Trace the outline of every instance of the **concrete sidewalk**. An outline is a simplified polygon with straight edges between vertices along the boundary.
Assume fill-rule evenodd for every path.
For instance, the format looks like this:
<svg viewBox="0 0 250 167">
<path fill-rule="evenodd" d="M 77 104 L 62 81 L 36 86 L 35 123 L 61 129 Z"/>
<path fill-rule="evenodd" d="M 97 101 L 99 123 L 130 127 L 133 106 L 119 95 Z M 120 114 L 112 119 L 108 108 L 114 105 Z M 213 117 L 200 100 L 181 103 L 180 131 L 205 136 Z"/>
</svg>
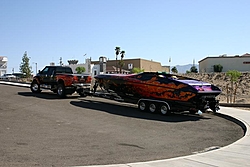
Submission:
<svg viewBox="0 0 250 167">
<path fill-rule="evenodd" d="M 221 107 L 219 113 L 236 119 L 242 123 L 246 127 L 246 132 L 244 137 L 230 145 L 211 151 L 180 157 L 163 160 L 152 161 L 144 162 L 133 163 L 121 164 L 107 165 L 103 165 L 83 166 L 86 167 L 164 167 L 168 166 L 181 167 L 194 167 L 192 166 L 207 167 L 237 167 L 250 166 L 250 134 L 249 130 L 250 126 L 250 111 L 233 108 L 225 107 Z M 30 86 L 30 84 L 26 84 L 0 81 L 0 84 L 15 85 L 15 86 L 28 87 Z"/>
<path fill-rule="evenodd" d="M 181 157 L 174 158 L 163 160 L 145 162 L 131 163 L 124 164 L 106 165 L 84 166 L 85 167 L 164 167 L 168 166 L 179 167 L 191 167 L 195 166 L 204 167 L 241 167 L 250 166 L 250 134 L 249 130 L 250 126 L 250 111 L 243 110 L 232 108 L 225 107 L 221 107 L 220 113 L 235 118 L 241 122 L 246 126 L 246 132 L 244 137 L 232 144 L 219 149 L 202 153 Z"/>
</svg>

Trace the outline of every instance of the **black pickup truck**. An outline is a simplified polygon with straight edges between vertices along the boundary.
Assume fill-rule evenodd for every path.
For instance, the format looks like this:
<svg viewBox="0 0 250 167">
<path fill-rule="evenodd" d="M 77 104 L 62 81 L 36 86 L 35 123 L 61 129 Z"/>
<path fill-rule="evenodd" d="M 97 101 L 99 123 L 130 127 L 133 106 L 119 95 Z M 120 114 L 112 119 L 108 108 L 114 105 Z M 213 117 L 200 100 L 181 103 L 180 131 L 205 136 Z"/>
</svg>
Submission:
<svg viewBox="0 0 250 167">
<path fill-rule="evenodd" d="M 39 93 L 41 92 L 41 88 L 49 89 L 55 93 L 57 93 L 59 97 L 63 98 L 67 95 L 70 95 L 76 92 L 81 96 L 86 96 L 86 94 L 90 92 L 91 82 L 91 76 L 87 74 L 73 74 L 73 72 L 71 68 L 66 66 L 46 66 L 41 72 L 39 69 L 39 73 L 35 76 L 34 77 L 32 82 L 30 88 L 33 93 Z"/>
</svg>

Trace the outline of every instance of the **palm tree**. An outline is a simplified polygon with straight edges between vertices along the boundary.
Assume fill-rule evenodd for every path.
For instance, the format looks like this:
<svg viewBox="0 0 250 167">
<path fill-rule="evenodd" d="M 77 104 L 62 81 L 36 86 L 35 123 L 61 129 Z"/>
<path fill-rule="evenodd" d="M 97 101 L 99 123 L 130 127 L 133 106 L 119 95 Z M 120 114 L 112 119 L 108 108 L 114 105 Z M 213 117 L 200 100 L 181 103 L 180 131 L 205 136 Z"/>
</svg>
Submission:
<svg viewBox="0 0 250 167">
<path fill-rule="evenodd" d="M 125 55 L 125 51 L 121 51 L 120 53 L 121 55 L 121 59 L 119 65 L 120 63 L 120 74 L 122 71 L 122 69 L 124 65 L 124 63 L 123 59 Z"/>
<path fill-rule="evenodd" d="M 121 61 L 123 59 L 125 55 L 125 51 L 121 51 L 120 55 L 121 53 Z"/>
<path fill-rule="evenodd" d="M 116 71 L 118 69 L 117 62 L 117 58 L 120 53 L 120 47 L 116 47 L 115 49 L 116 59 Z"/>
<path fill-rule="evenodd" d="M 230 77 L 231 83 L 231 91 L 235 93 L 232 93 L 230 93 L 230 102 L 233 103 L 231 102 L 235 103 L 236 98 L 236 94 L 238 86 L 238 80 L 241 75 L 241 72 L 240 72 L 236 70 L 230 70 L 226 72 L 226 75 Z M 234 94 L 234 98 L 232 101 L 233 94 Z M 235 82 L 235 88 L 233 85 Z"/>
</svg>

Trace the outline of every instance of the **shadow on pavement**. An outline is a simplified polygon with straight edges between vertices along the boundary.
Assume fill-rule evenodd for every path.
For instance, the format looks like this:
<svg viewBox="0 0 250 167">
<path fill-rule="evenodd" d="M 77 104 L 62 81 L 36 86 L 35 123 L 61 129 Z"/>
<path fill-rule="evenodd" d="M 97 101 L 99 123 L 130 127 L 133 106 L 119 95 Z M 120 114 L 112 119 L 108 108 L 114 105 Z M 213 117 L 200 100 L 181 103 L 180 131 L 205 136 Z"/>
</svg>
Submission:
<svg viewBox="0 0 250 167">
<path fill-rule="evenodd" d="M 29 97 L 33 97 L 45 99 L 49 100 L 58 99 L 63 99 L 59 97 L 58 98 L 57 94 L 56 94 L 52 92 L 43 92 L 39 93 L 25 92 L 18 92 L 18 95 Z M 80 96 L 78 96 L 69 95 L 64 98 L 68 99 L 75 99 L 79 97 Z"/>
<path fill-rule="evenodd" d="M 104 102 L 103 102 L 96 100 L 86 100 L 80 99 L 83 101 L 71 101 L 70 104 L 71 104 L 78 107 L 85 108 L 98 111 L 101 112 L 106 112 L 111 114 L 123 116 L 142 119 L 159 121 L 168 122 L 175 122 L 194 121 L 198 121 L 202 119 L 212 119 L 203 116 L 187 114 L 188 113 L 173 113 L 170 115 L 162 115 L 159 113 L 155 113 L 143 112 L 139 111 L 136 107 L 131 106 L 130 104 L 126 105 L 128 103 L 122 103 L 123 105 L 119 104 Z"/>
</svg>

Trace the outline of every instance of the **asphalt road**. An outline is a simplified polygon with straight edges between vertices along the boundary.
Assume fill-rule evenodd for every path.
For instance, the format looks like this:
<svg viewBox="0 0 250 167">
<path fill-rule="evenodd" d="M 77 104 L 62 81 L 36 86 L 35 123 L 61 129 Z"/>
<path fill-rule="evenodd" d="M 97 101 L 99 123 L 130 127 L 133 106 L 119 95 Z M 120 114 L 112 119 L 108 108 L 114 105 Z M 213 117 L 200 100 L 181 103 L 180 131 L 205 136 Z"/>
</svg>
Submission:
<svg viewBox="0 0 250 167">
<path fill-rule="evenodd" d="M 28 88 L 24 88 L 4 85 L 0 85 L 0 166 L 70 166 L 104 164 L 112 164 L 156 160 L 192 154 L 213 146 L 220 147 L 227 145 L 237 140 L 242 137 L 244 132 L 240 126 L 228 120 L 211 113 L 206 113 L 201 116 L 185 114 L 175 114 L 168 116 L 163 116 L 159 114 L 144 113 L 137 110 L 136 106 L 131 104 L 121 103 L 105 99 L 94 97 L 90 97 L 84 98 L 76 96 L 70 96 L 65 99 L 58 99 L 56 95 L 48 91 L 45 91 L 38 95 L 32 94 Z"/>
</svg>

